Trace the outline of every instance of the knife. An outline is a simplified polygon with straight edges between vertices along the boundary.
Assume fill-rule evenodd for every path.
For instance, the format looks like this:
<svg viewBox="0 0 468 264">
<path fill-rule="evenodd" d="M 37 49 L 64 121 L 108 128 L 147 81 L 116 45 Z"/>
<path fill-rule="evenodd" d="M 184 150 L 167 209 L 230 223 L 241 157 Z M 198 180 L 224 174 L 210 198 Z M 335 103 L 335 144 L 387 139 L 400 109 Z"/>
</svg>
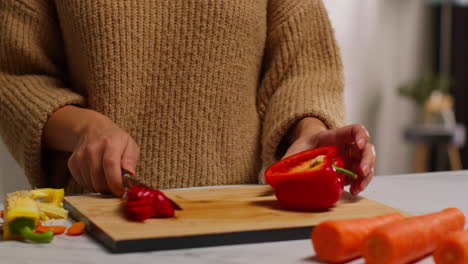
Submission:
<svg viewBox="0 0 468 264">
<path fill-rule="evenodd" d="M 122 180 L 123 186 L 124 186 L 126 190 L 128 190 L 132 187 L 134 186 L 138 186 L 150 189 L 154 189 L 149 186 L 141 182 L 137 179 L 136 178 L 131 176 L 126 170 L 122 169 L 121 168 Z M 170 202 L 175 210 L 183 210 L 177 203 L 168 197 L 167 197 Z"/>
</svg>

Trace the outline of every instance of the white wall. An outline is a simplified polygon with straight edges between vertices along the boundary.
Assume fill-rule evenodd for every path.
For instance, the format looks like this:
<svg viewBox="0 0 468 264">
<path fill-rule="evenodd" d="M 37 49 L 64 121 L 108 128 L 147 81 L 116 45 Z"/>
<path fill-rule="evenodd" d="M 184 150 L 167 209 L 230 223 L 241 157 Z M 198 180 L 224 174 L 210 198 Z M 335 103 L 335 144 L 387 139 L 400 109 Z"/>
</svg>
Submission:
<svg viewBox="0 0 468 264">
<path fill-rule="evenodd" d="M 423 71 L 430 68 L 431 58 L 431 20 L 429 7 L 420 0 L 348 0 L 344 1 L 332 0 L 324 0 L 336 32 L 337 39 L 340 46 L 345 67 L 346 85 L 346 98 L 348 118 L 348 123 L 362 123 L 369 129 L 377 154 L 376 175 L 406 173 L 411 172 L 413 148 L 402 140 L 402 130 L 414 120 L 415 110 L 411 103 L 397 96 L 396 89 L 403 82 L 414 79 Z"/>
<path fill-rule="evenodd" d="M 421 0 L 348 0 L 344 1 L 334 0 L 324 0 L 335 28 L 339 44 L 341 48 L 345 66 L 346 84 L 346 97 L 349 123 L 361 123 L 368 127 L 377 150 L 378 161 L 376 168 L 376 174 L 392 174 L 410 172 L 412 149 L 401 139 L 401 133 L 404 126 L 411 122 L 414 110 L 409 103 L 396 97 L 396 87 L 403 81 L 414 79 L 424 66 L 429 62 L 428 56 L 430 48 L 426 44 L 430 42 L 428 9 Z M 8 153 L 4 145 L 0 141 L 0 193 L 10 192 L 15 190 L 28 188 L 27 182 L 21 170 Z"/>
</svg>

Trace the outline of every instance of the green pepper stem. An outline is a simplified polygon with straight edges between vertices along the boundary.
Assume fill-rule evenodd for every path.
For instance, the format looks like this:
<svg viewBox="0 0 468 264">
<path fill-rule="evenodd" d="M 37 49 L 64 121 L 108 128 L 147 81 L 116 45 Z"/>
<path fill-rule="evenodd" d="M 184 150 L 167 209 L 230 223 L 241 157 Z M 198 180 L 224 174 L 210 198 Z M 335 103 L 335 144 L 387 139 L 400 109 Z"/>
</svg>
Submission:
<svg viewBox="0 0 468 264">
<path fill-rule="evenodd" d="M 28 226 L 24 226 L 20 231 L 22 236 L 27 239 L 34 242 L 41 243 L 49 243 L 53 239 L 54 235 L 53 231 L 50 230 L 46 232 L 42 233 L 36 233 Z"/>
<path fill-rule="evenodd" d="M 335 163 L 332 163 L 332 167 L 339 173 L 346 175 L 346 176 L 351 178 L 352 180 L 356 180 L 358 179 L 358 175 L 355 173 L 349 170 L 336 166 Z"/>
</svg>

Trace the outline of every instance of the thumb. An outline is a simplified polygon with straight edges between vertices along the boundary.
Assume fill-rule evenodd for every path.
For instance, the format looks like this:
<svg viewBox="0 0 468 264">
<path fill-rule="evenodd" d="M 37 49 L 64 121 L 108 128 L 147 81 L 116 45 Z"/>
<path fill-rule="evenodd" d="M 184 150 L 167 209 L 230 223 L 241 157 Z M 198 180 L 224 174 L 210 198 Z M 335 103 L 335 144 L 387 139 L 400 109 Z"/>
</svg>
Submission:
<svg viewBox="0 0 468 264">
<path fill-rule="evenodd" d="M 288 149 L 282 159 L 284 159 L 288 157 L 304 151 L 309 150 L 315 147 L 314 145 L 309 142 L 305 140 L 296 140 Z"/>
</svg>

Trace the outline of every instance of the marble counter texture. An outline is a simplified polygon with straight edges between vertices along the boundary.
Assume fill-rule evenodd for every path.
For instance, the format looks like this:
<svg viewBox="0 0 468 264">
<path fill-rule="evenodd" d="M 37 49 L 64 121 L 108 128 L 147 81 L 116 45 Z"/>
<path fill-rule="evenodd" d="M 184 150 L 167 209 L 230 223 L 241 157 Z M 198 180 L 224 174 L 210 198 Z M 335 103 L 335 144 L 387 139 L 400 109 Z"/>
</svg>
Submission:
<svg viewBox="0 0 468 264">
<path fill-rule="evenodd" d="M 56 237 L 51 244 L 31 244 L 14 241 L 0 241 L 0 264 L 27 263 L 35 264 L 42 263 L 52 264 L 57 263 L 77 263 L 81 264 L 92 263 L 110 263 L 114 264 L 125 263 L 145 264 L 150 263 L 169 263 L 173 264 L 184 263 L 230 264 L 247 263 L 321 263 L 315 256 L 309 240 L 301 240 L 215 247 L 125 254 L 112 254 L 89 236 L 71 237 L 62 235 Z M 421 174 L 412 174 L 385 176 L 376 177 L 368 188 L 361 195 L 415 215 L 437 211 L 449 207 L 458 207 L 468 216 L 468 171 L 457 171 L 455 172 L 445 172 Z M 426 258 L 416 263 L 433 263 L 432 258 Z M 365 262 L 362 258 L 348 263 L 356 264 Z"/>
</svg>

